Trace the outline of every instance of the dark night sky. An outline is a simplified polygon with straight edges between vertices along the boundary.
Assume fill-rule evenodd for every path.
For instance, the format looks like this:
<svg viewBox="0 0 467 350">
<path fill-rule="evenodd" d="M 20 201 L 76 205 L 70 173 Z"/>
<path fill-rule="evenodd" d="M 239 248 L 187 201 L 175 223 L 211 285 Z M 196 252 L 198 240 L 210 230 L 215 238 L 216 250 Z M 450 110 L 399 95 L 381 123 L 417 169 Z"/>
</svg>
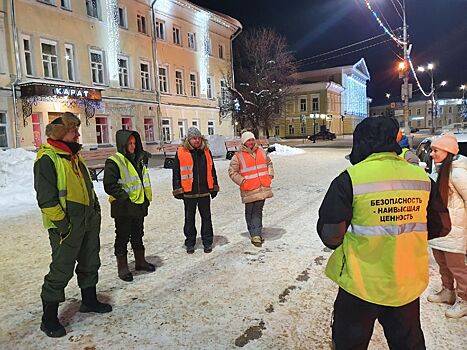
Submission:
<svg viewBox="0 0 467 350">
<path fill-rule="evenodd" d="M 286 1 L 272 0 L 191 0 L 195 4 L 227 14 L 239 20 L 245 29 L 260 26 L 270 27 L 286 37 L 290 47 L 298 60 L 309 57 L 335 49 L 381 34 L 382 30 L 362 0 L 290 0 Z M 467 0 L 406 0 L 407 22 L 409 26 L 410 43 L 413 43 L 412 58 L 415 66 L 431 62 L 435 63 L 435 81 L 448 80 L 448 86 L 441 89 L 452 91 L 460 97 L 459 85 L 467 83 Z M 362 51 L 300 68 L 303 70 L 329 67 L 354 63 L 363 56 L 366 60 L 371 77 L 368 87 L 368 95 L 377 101 L 384 102 L 385 92 L 390 92 L 395 101 L 399 98 L 401 81 L 398 77 L 397 68 L 397 54 L 403 55 L 399 48 L 391 41 Z M 402 21 L 396 12 L 390 0 L 373 0 L 371 2 L 378 13 L 382 13 L 393 29 L 402 26 Z M 309 61 L 310 62 L 330 57 L 390 38 L 386 36 L 370 42 Z M 419 73 L 424 89 L 429 90 L 430 79 L 427 74 Z"/>
</svg>

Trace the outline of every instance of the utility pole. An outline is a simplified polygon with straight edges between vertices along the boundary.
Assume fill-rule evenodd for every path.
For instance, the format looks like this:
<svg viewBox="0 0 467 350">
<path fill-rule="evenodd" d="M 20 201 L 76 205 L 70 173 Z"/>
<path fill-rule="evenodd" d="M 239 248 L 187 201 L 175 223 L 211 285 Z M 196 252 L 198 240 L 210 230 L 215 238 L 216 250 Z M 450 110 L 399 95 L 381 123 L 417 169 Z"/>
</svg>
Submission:
<svg viewBox="0 0 467 350">
<path fill-rule="evenodd" d="M 410 137 L 409 138 L 410 133 L 409 118 L 409 86 L 408 82 L 409 76 L 408 57 L 408 43 L 407 30 L 406 13 L 405 0 L 402 1 L 403 8 L 403 46 L 404 62 L 406 66 L 404 70 L 403 84 L 403 88 L 404 94 L 403 92 L 404 106 L 403 110 L 404 122 L 404 132 L 406 136 L 407 136 L 409 140 L 410 146 L 412 146 L 412 141 Z"/>
</svg>

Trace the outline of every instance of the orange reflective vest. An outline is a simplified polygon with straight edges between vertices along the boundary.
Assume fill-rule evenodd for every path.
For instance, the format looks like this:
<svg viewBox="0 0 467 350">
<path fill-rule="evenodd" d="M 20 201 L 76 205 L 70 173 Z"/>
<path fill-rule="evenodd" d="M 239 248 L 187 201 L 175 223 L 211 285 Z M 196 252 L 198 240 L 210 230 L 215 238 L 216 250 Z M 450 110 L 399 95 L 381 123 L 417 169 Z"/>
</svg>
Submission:
<svg viewBox="0 0 467 350">
<path fill-rule="evenodd" d="M 240 166 L 240 175 L 242 175 L 245 180 L 241 185 L 240 188 L 242 190 L 248 191 L 256 189 L 261 186 L 266 187 L 270 187 L 272 182 L 268 170 L 267 162 L 266 157 L 266 153 L 262 147 L 258 147 L 255 152 L 256 157 L 249 153 L 244 151 L 236 152 L 236 156 L 238 157 Z"/>
<path fill-rule="evenodd" d="M 193 159 L 191 154 L 189 150 L 182 146 L 178 148 L 177 153 L 180 165 L 181 184 L 183 189 L 185 193 L 192 191 L 193 175 Z M 209 190 L 214 188 L 214 181 L 213 177 L 212 172 L 213 161 L 210 153 L 207 147 L 203 150 L 206 158 L 207 174 L 207 182 Z"/>
</svg>

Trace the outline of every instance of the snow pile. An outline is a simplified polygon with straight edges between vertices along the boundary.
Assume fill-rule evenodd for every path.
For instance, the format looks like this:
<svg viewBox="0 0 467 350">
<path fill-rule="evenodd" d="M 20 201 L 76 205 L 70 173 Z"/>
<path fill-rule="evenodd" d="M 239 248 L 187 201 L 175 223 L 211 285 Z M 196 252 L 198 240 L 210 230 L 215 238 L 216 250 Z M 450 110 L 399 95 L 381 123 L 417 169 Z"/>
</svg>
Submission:
<svg viewBox="0 0 467 350">
<path fill-rule="evenodd" d="M 276 151 L 270 154 L 276 155 L 283 156 L 288 156 L 302 154 L 306 152 L 302 149 L 297 148 L 279 144 L 277 143 L 276 143 L 271 146 L 275 147 Z"/>
</svg>

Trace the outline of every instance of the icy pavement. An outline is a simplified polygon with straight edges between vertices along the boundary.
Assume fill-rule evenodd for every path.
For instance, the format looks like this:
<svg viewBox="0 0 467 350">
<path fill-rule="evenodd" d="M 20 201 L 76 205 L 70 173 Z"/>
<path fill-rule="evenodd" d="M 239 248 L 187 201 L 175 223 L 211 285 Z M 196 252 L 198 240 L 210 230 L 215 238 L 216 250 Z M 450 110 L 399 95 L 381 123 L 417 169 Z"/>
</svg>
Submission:
<svg viewBox="0 0 467 350">
<path fill-rule="evenodd" d="M 272 154 L 276 173 L 273 185 L 274 197 L 266 202 L 263 219 L 265 243 L 261 249 L 250 245 L 244 221 L 244 208 L 240 200 L 238 188 L 227 176 L 228 160 L 215 161 L 222 191 L 212 202 L 215 245 L 213 253 L 205 254 L 199 241 L 194 255 L 186 255 L 183 246 L 183 203 L 171 196 L 171 170 L 150 169 L 155 199 L 145 223 L 145 241 L 148 260 L 157 265 L 155 273 L 135 273 L 135 280 L 129 284 L 118 279 L 113 251 L 114 228 L 106 198 L 100 181 L 97 188 L 103 210 L 100 281 L 98 287 L 99 297 L 113 305 L 113 312 L 103 315 L 78 313 L 80 294 L 74 277 L 66 290 L 67 301 L 60 306 L 59 315 L 68 333 L 63 339 L 48 339 L 39 329 L 41 313 L 40 288 L 50 260 L 50 250 L 46 233 L 41 226 L 39 211 L 26 198 L 22 209 L 6 210 L 5 189 L 0 189 L 0 228 L 3 238 L 0 248 L 0 298 L 2 305 L 0 312 L 0 349 L 237 349 L 330 349 L 330 318 L 337 287 L 322 274 L 331 251 L 324 248 L 316 234 L 317 209 L 332 178 L 349 165 L 344 158 L 349 149 L 307 149 L 304 153 L 286 157 Z M 447 320 L 444 316 L 445 305 L 427 304 L 425 294 L 422 298 L 422 321 L 428 349 L 466 349 L 467 318 L 460 320 Z M 377 325 L 369 349 L 388 349 L 381 328 Z M 435 265 L 432 261 L 430 286 L 427 292 L 440 287 Z M 135 265 L 130 255 L 131 270 Z"/>
</svg>

